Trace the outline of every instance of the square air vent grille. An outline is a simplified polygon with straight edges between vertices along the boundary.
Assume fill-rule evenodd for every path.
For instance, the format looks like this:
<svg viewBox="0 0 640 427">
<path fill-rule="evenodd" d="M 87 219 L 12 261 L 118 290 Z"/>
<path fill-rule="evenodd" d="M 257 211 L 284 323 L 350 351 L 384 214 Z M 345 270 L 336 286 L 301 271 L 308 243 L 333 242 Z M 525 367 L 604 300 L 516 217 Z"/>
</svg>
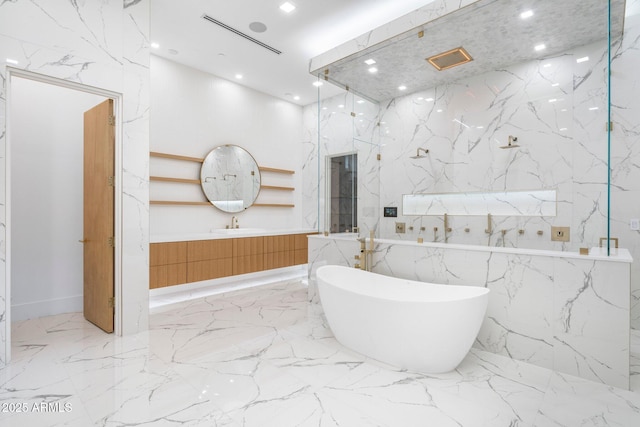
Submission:
<svg viewBox="0 0 640 427">
<path fill-rule="evenodd" d="M 465 49 L 461 47 L 459 47 L 430 57 L 426 60 L 433 65 L 437 70 L 441 71 L 447 69 L 472 61 L 473 59 Z"/>
</svg>

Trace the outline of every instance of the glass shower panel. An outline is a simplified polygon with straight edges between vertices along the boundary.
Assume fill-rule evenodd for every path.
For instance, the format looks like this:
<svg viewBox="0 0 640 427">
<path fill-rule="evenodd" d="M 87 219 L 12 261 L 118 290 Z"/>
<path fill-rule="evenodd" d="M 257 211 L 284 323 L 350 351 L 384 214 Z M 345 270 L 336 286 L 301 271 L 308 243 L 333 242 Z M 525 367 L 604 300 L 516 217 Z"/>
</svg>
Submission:
<svg viewBox="0 0 640 427">
<path fill-rule="evenodd" d="M 622 224 L 611 230 L 611 210 L 615 211 L 616 186 L 610 186 L 611 156 L 622 165 L 629 156 L 608 141 L 617 134 L 609 130 L 609 54 L 607 2 L 590 1 L 580 24 L 569 19 L 575 15 L 574 0 L 562 4 L 549 1 L 536 2 L 531 21 L 520 19 L 521 5 L 505 0 L 480 0 L 468 6 L 328 65 L 320 72 L 338 86 L 323 82 L 318 103 L 319 207 L 321 231 L 330 229 L 325 200 L 327 192 L 327 156 L 358 153 L 357 225 L 364 234 L 373 229 L 378 237 L 442 241 L 442 233 L 430 233 L 443 228 L 443 217 L 402 214 L 402 194 L 556 191 L 558 199 L 556 214 L 534 215 L 491 215 L 492 227 L 487 227 L 487 218 L 448 214 L 448 242 L 453 243 L 576 251 L 580 248 L 597 246 L 602 238 L 623 234 Z M 434 72 L 425 60 L 426 51 L 451 49 L 451 42 L 462 43 L 474 60 L 451 69 Z M 614 45 L 619 41 L 624 2 L 614 0 Z M 467 26 L 487 29 L 472 40 L 461 36 L 453 24 L 461 20 Z M 570 227 L 570 242 L 551 241 L 551 226 Z M 502 30 L 522 39 L 508 50 L 494 49 L 503 40 Z M 399 207 L 397 219 L 381 219 L 382 206 Z M 363 64 L 365 58 L 376 58 L 379 71 L 374 77 Z M 403 234 L 396 233 L 395 222 L 405 222 L 409 231 Z M 486 27 L 486 20 L 500 15 L 499 25 Z M 547 46 L 533 45 L 527 34 L 532 34 Z M 336 87 L 351 88 L 336 94 Z M 376 87 L 385 77 L 387 86 Z M 436 76 L 425 82 L 425 75 Z"/>
<path fill-rule="evenodd" d="M 336 88 L 332 86 L 330 94 L 324 94 L 323 89 L 326 84 L 319 87 L 318 114 L 318 179 L 319 183 L 318 200 L 319 232 L 352 232 L 355 226 L 368 235 L 369 230 L 375 230 L 379 220 L 379 169 L 377 135 L 377 105 L 347 91 L 340 91 L 336 95 Z M 345 214 L 348 210 L 353 217 L 346 219 Z"/>
</svg>

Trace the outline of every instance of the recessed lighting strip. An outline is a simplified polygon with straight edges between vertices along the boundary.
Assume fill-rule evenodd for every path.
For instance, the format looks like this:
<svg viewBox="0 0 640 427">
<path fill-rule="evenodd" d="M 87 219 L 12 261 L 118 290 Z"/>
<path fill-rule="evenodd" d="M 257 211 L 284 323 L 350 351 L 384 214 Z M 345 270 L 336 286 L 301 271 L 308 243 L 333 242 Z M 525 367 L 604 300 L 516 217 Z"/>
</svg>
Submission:
<svg viewBox="0 0 640 427">
<path fill-rule="evenodd" d="M 279 55 L 283 52 L 266 44 L 240 31 L 221 22 L 210 16 L 203 14 L 202 18 L 238 35 L 275 53 Z"/>
</svg>

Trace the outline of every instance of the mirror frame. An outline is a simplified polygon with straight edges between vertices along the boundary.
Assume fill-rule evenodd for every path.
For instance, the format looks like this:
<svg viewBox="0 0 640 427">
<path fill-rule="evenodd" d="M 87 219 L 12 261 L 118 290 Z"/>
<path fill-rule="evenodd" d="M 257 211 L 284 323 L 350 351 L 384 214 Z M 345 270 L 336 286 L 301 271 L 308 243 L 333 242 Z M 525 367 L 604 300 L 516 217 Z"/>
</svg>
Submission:
<svg viewBox="0 0 640 427">
<path fill-rule="evenodd" d="M 235 213 L 244 211 L 253 205 L 257 199 L 261 190 L 261 174 L 259 166 L 254 157 L 244 148 L 234 144 L 224 144 L 215 147 L 206 155 L 202 163 L 200 171 L 200 182 L 203 193 L 209 202 L 218 209 L 227 213 Z M 254 163 L 249 166 L 256 169 L 251 171 L 252 175 L 248 178 L 252 178 L 252 187 L 257 185 L 258 190 L 254 195 L 247 197 L 243 194 L 243 202 L 242 207 L 234 208 L 228 204 L 226 206 L 216 203 L 220 200 L 212 196 L 205 186 L 210 173 L 208 170 L 205 177 L 205 167 L 208 166 L 212 167 L 216 155 L 221 153 L 225 149 L 232 149 L 235 151 L 239 150 L 249 158 L 238 159 L 238 162 L 242 160 L 246 161 L 250 160 Z M 245 170 L 227 170 L 222 171 L 224 176 L 230 175 L 227 172 L 235 172 L 231 175 L 235 176 L 241 173 L 245 174 Z M 231 201 L 225 200 L 226 204 Z"/>
</svg>

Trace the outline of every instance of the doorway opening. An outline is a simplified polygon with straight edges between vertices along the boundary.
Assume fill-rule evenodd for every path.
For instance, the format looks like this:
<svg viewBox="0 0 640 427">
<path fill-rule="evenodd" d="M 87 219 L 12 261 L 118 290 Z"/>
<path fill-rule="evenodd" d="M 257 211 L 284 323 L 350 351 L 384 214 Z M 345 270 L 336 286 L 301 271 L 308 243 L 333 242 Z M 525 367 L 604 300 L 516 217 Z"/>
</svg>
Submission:
<svg viewBox="0 0 640 427">
<path fill-rule="evenodd" d="M 113 106 L 113 179 L 121 175 L 121 139 L 119 132 L 121 96 L 115 93 L 22 70 L 8 69 L 7 140 L 7 342 L 11 342 L 10 337 L 11 322 L 69 312 L 83 312 L 85 292 L 83 288 L 83 266 L 85 233 L 83 229 L 84 183 L 84 112 L 101 103 L 108 102 Z M 111 317 L 114 325 L 111 330 L 121 335 L 121 312 L 118 302 L 121 291 L 121 251 L 119 239 L 115 239 L 112 286 L 116 298 L 112 300 Z M 120 185 L 113 189 L 115 205 L 109 209 L 114 238 L 121 231 Z"/>
<path fill-rule="evenodd" d="M 328 180 L 330 196 L 329 213 L 327 216 L 329 220 L 329 229 L 330 233 L 351 232 L 358 226 L 357 219 L 357 177 L 358 173 L 357 166 L 357 152 L 328 157 Z"/>
</svg>

